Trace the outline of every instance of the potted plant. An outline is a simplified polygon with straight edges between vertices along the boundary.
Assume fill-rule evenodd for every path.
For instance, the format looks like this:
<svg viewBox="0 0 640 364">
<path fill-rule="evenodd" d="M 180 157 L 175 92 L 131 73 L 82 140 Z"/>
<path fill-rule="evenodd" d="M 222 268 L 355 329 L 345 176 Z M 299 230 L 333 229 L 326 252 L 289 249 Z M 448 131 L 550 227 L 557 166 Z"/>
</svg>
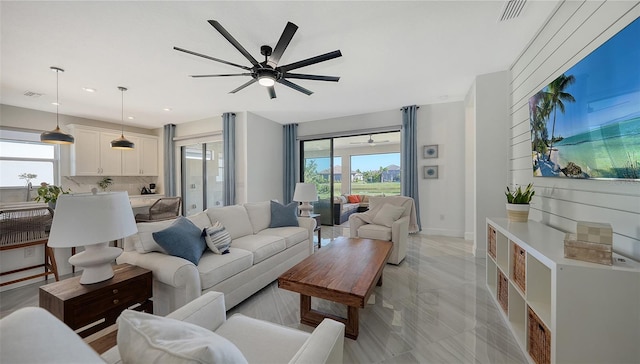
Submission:
<svg viewBox="0 0 640 364">
<path fill-rule="evenodd" d="M 50 185 L 43 182 L 37 191 L 38 195 L 35 199 L 37 201 L 42 201 L 48 204 L 50 208 L 54 209 L 59 195 L 62 194 L 67 194 L 71 192 L 71 189 L 64 190 L 62 186 Z"/>
<path fill-rule="evenodd" d="M 507 189 L 505 193 L 507 200 L 506 206 L 508 219 L 515 222 L 525 222 L 528 220 L 529 208 L 529 204 L 535 193 L 533 189 L 533 184 L 530 182 L 524 190 L 519 185 L 516 189 L 512 190 L 507 186 Z"/>
<path fill-rule="evenodd" d="M 98 185 L 104 193 L 107 189 L 113 182 L 112 178 L 108 177 L 104 177 L 103 179 L 98 182 Z"/>
</svg>

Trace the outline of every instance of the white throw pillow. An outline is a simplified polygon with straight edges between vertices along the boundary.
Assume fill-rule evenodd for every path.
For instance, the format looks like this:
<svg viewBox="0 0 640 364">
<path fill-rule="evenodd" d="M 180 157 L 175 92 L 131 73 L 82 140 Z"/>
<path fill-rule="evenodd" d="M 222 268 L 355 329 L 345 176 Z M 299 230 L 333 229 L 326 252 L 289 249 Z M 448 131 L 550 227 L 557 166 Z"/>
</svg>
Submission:
<svg viewBox="0 0 640 364">
<path fill-rule="evenodd" d="M 135 363 L 247 363 L 246 359 L 235 345 L 225 338 L 199 326 L 181 321 L 126 309 L 119 318 L 117 340 L 118 348 L 123 364 Z"/>
<path fill-rule="evenodd" d="M 208 247 L 216 254 L 222 254 L 228 251 L 230 245 L 232 240 L 230 235 L 225 228 L 220 222 L 216 221 L 213 225 L 204 229 L 205 240 Z"/>
<path fill-rule="evenodd" d="M 392 227 L 393 222 L 394 222 L 400 218 L 404 212 L 406 208 L 400 206 L 396 206 L 391 204 L 385 203 L 376 214 L 373 218 L 373 223 L 378 225 L 382 225 L 388 227 Z"/>
</svg>

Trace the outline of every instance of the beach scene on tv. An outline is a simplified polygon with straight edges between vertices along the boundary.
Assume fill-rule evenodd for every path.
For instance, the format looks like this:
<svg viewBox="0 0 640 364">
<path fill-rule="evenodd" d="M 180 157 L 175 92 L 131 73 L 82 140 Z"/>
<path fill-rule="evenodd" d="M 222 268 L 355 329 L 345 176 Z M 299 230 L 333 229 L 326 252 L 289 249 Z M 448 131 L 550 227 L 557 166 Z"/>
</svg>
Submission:
<svg viewBox="0 0 640 364">
<path fill-rule="evenodd" d="M 640 48 L 637 43 L 640 38 L 640 17 L 530 98 L 529 102 L 533 171 L 534 176 L 575 178 L 616 179 L 640 179 Z"/>
</svg>

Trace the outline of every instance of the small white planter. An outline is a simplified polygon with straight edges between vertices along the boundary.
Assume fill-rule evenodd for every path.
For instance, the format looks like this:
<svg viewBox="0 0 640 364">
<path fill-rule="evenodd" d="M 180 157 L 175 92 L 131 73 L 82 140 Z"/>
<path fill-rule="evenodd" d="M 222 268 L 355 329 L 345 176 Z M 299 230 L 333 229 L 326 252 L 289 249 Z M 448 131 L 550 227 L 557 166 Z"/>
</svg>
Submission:
<svg viewBox="0 0 640 364">
<path fill-rule="evenodd" d="M 508 220 L 514 222 L 527 222 L 529 213 L 530 205 L 528 204 L 514 204 L 506 203 L 506 205 Z"/>
</svg>

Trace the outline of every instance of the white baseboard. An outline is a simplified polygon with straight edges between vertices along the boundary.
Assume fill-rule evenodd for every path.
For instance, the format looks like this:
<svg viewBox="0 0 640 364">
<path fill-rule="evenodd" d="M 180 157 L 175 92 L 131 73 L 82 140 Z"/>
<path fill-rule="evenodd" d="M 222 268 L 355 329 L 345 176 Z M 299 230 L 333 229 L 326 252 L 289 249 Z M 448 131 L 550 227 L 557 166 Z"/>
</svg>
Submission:
<svg viewBox="0 0 640 364">
<path fill-rule="evenodd" d="M 464 235 L 464 239 L 469 241 L 473 241 L 475 237 L 475 233 L 473 232 L 465 232 Z"/>
<path fill-rule="evenodd" d="M 433 235 L 444 236 L 461 238 L 465 235 L 464 234 L 462 230 L 450 229 L 425 228 L 419 233 L 422 235 Z"/>
</svg>

